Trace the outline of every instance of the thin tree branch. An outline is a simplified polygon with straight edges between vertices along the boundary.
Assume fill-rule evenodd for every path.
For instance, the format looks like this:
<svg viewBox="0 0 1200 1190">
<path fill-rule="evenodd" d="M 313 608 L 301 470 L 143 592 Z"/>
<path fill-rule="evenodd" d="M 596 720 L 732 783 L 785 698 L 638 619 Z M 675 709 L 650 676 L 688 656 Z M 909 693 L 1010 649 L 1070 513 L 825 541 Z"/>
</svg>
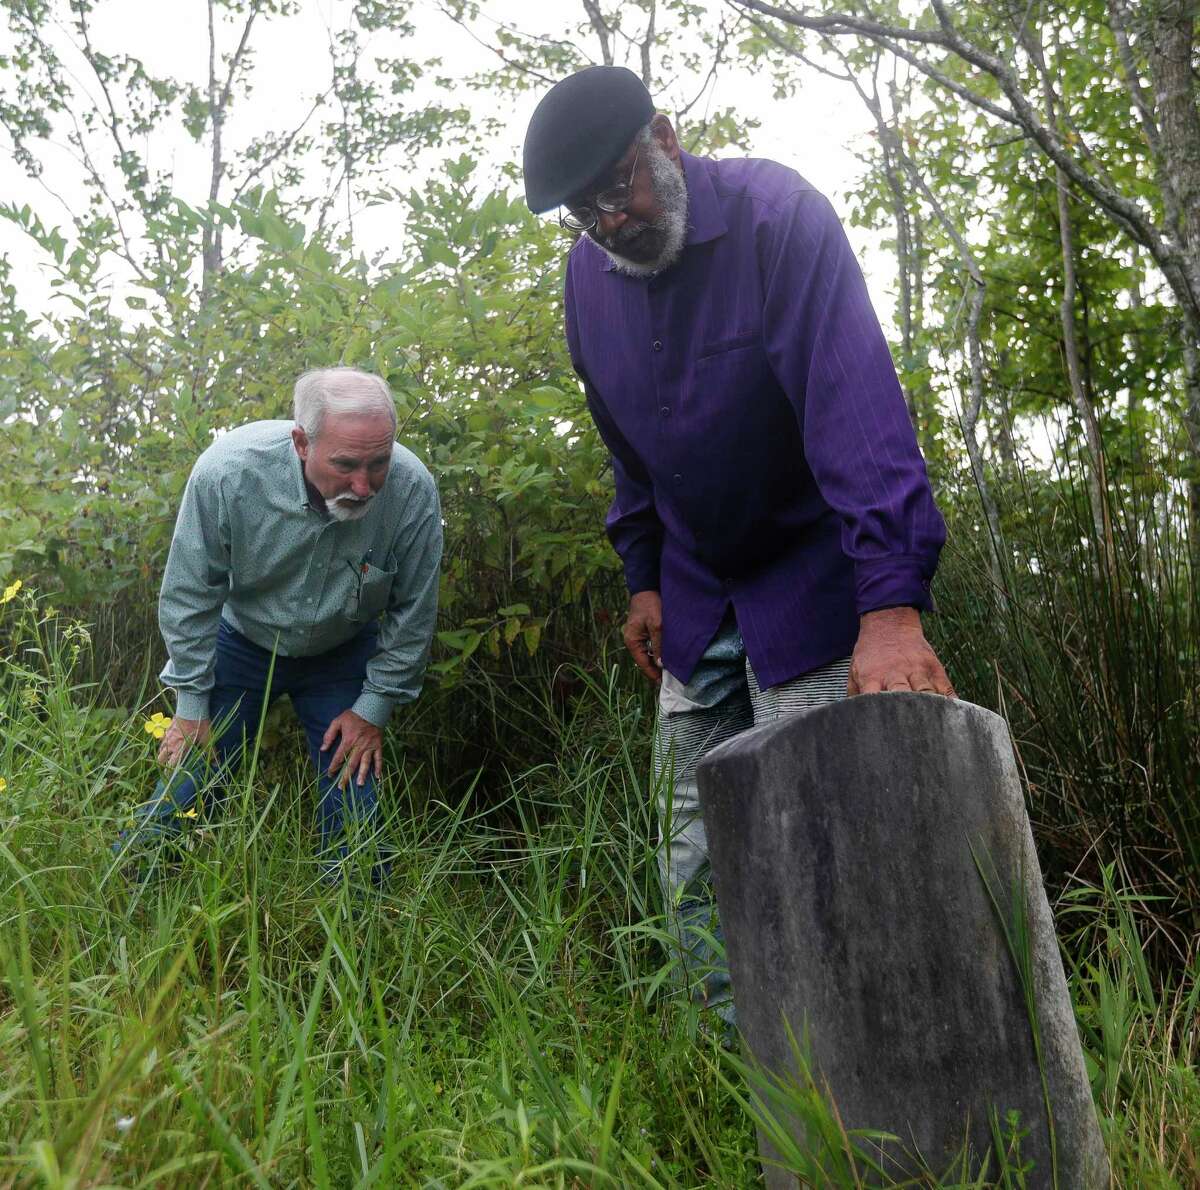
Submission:
<svg viewBox="0 0 1200 1190">
<path fill-rule="evenodd" d="M 586 13 L 600 43 L 602 60 L 605 65 L 613 66 L 613 56 L 611 40 L 611 30 L 604 18 L 597 0 L 581 0 Z"/>
<path fill-rule="evenodd" d="M 686 117 L 691 110 L 695 106 L 708 90 L 720 66 L 724 60 L 724 56 L 730 35 L 723 18 L 720 24 L 717 43 L 712 62 L 701 86 L 693 98 L 681 108 L 677 108 L 675 113 L 677 121 Z"/>
<path fill-rule="evenodd" d="M 309 121 L 321 106 L 332 90 L 332 86 L 317 97 L 309 111 L 301 122 L 271 152 L 255 165 L 240 182 L 229 200 L 231 204 L 237 201 L 244 192 L 258 177 L 288 151 Z"/>
<path fill-rule="evenodd" d="M 645 34 L 640 43 L 641 77 L 645 86 L 649 88 L 652 83 L 652 74 L 651 51 L 655 37 L 657 0 L 649 0 L 649 12 L 647 26 Z"/>
<path fill-rule="evenodd" d="M 913 66 L 945 88 L 971 104 L 1007 123 L 1019 126 L 1019 122 L 1013 113 L 946 75 L 902 45 L 898 37 L 892 36 L 887 32 L 876 35 L 854 25 L 841 25 L 825 21 L 821 18 L 794 17 L 784 11 L 755 0 L 725 0 L 750 19 L 752 24 L 782 50 L 794 56 L 800 56 L 796 48 L 775 34 L 768 25 L 741 9 L 748 8 L 766 15 L 775 15 L 783 22 L 832 36 L 849 33 L 861 33 L 889 52 Z M 896 29 L 895 34 L 902 34 L 906 30 Z"/>
<path fill-rule="evenodd" d="M 464 30 L 471 39 L 500 59 L 507 68 L 528 75 L 549 86 L 553 85 L 557 80 L 517 60 L 511 59 L 504 54 L 503 50 L 480 37 L 471 27 L 467 21 L 446 8 L 444 4 L 438 3 L 439 10 L 450 20 Z M 507 26 L 502 26 L 497 22 L 498 27 L 506 28 L 510 32 L 518 32 Z M 548 40 L 544 39 L 532 38 L 529 40 Z M 559 42 L 551 42 L 551 44 L 564 44 Z"/>
<path fill-rule="evenodd" d="M 107 81 L 91 42 L 89 29 L 85 9 L 81 7 L 76 10 L 79 31 L 83 40 L 83 54 L 94 74 L 101 88 L 109 114 L 107 123 L 123 163 L 133 156 L 127 149 L 120 131 L 120 119 L 117 113 Z"/>
<path fill-rule="evenodd" d="M 1107 6 L 1110 17 L 1110 28 L 1113 34 L 1124 73 L 1126 86 L 1151 149 L 1158 155 L 1160 136 L 1153 110 L 1153 99 L 1144 88 L 1128 37 L 1127 9 L 1122 0 L 1107 0 Z"/>
<path fill-rule="evenodd" d="M 234 54 L 229 63 L 229 67 L 220 98 L 220 110 L 224 113 L 227 109 L 237 70 L 246 51 L 251 30 L 255 20 L 261 10 L 260 0 L 255 0 L 251 7 L 238 44 Z"/>
</svg>

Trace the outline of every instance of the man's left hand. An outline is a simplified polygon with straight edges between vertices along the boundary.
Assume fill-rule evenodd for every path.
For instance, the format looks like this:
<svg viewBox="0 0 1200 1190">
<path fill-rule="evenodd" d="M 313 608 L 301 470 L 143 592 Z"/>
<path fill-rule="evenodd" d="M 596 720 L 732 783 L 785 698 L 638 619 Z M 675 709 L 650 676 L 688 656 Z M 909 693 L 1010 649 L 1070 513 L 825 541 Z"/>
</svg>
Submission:
<svg viewBox="0 0 1200 1190">
<path fill-rule="evenodd" d="M 353 710 L 346 710 L 336 717 L 329 726 L 322 741 L 321 751 L 326 752 L 340 735 L 340 741 L 327 770 L 330 775 L 341 770 L 338 782 L 339 789 L 345 790 L 353 775 L 358 785 L 362 785 L 373 770 L 377 780 L 382 774 L 382 730 L 356 714 Z"/>
<path fill-rule="evenodd" d="M 897 607 L 864 614 L 860 621 L 860 632 L 852 657 L 848 686 L 848 695 L 889 691 L 909 691 L 934 693 L 951 697 L 957 697 L 944 669 L 923 635 L 919 612 L 915 608 Z"/>
</svg>

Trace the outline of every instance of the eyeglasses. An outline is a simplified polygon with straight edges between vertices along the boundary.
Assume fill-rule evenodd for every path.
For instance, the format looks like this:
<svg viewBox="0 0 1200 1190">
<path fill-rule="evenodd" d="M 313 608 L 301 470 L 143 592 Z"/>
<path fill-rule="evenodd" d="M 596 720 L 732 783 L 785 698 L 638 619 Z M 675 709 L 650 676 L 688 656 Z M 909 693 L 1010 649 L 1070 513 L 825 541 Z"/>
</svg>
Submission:
<svg viewBox="0 0 1200 1190">
<path fill-rule="evenodd" d="M 567 209 L 559 218 L 561 226 L 572 232 L 587 232 L 597 225 L 599 217 L 598 212 L 617 213 L 624 211 L 632 199 L 633 191 L 633 183 L 641 147 L 639 142 L 627 181 L 604 190 L 596 194 L 591 202 Z"/>
</svg>

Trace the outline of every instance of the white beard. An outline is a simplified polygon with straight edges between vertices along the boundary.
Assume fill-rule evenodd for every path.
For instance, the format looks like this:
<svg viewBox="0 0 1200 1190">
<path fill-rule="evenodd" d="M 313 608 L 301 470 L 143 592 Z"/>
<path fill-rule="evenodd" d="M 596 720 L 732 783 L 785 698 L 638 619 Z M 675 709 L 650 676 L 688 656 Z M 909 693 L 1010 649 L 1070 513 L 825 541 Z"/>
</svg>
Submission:
<svg viewBox="0 0 1200 1190">
<path fill-rule="evenodd" d="M 617 234 L 617 242 L 611 247 L 598 240 L 594 240 L 610 259 L 617 271 L 636 277 L 649 277 L 666 270 L 678 260 L 687 238 L 688 194 L 682 170 L 670 158 L 656 139 L 646 146 L 646 158 L 649 163 L 653 192 L 662 213 L 651 222 L 626 223 Z M 661 240 L 661 246 L 654 258 L 648 261 L 632 260 L 618 253 L 621 240 L 628 241 L 648 229 L 656 232 Z"/>
<path fill-rule="evenodd" d="M 327 510 L 332 518 L 340 522 L 358 520 L 365 516 L 370 507 L 373 495 L 363 500 L 344 494 L 325 501 Z"/>
</svg>

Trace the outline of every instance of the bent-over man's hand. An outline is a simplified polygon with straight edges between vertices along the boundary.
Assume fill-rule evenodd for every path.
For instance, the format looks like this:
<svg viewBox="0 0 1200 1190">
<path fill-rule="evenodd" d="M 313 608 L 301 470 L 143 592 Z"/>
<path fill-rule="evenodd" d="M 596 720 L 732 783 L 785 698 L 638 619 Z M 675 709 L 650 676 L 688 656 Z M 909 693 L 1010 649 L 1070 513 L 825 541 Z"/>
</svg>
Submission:
<svg viewBox="0 0 1200 1190">
<path fill-rule="evenodd" d="M 890 691 L 928 692 L 953 697 L 957 696 L 944 669 L 923 635 L 919 613 L 916 608 L 897 607 L 864 614 L 861 618 L 859 636 L 852 655 L 848 686 L 848 695 Z"/>
<path fill-rule="evenodd" d="M 345 710 L 331 722 L 322 740 L 321 751 L 326 752 L 340 735 L 340 741 L 327 769 L 329 775 L 342 770 L 338 782 L 339 789 L 345 790 L 352 776 L 358 785 L 363 785 L 373 768 L 376 779 L 382 776 L 382 730 L 356 714 L 353 710 Z"/>
<path fill-rule="evenodd" d="M 641 671 L 651 681 L 656 684 L 661 682 L 662 667 L 661 663 L 662 607 L 660 594 L 656 591 L 643 591 L 631 596 L 626 620 L 623 630 L 624 643 Z"/>
<path fill-rule="evenodd" d="M 208 718 L 196 720 L 186 719 L 175 716 L 166 731 L 158 749 L 157 760 L 163 767 L 174 768 L 181 763 L 190 747 L 204 744 L 209 738 L 212 723 Z"/>
</svg>

